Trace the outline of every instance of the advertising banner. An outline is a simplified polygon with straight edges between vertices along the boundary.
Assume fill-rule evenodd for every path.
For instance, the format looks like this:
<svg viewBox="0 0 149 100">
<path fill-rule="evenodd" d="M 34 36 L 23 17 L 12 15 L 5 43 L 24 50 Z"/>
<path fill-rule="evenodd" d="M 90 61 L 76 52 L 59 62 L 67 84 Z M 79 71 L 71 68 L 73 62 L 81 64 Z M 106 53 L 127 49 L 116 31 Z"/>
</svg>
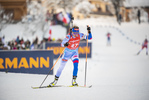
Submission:
<svg viewBox="0 0 149 100">
<path fill-rule="evenodd" d="M 40 74 L 48 74 L 48 73 L 53 65 L 53 50 L 42 50 L 38 51 L 40 50 L 26 51 L 21 50 L 19 51 L 0 51 L 0 71 L 8 72 L 23 73 Z M 50 74 L 53 74 L 53 72 L 52 70 Z"/>
<path fill-rule="evenodd" d="M 92 43 L 89 42 L 88 45 L 88 47 L 86 47 L 86 42 L 80 42 L 80 44 L 78 50 L 79 54 L 79 58 L 85 58 L 86 56 L 86 51 L 87 53 L 88 58 L 91 58 L 92 50 Z M 45 46 L 46 49 L 49 50 L 53 50 L 54 58 L 58 58 L 61 52 L 63 51 L 64 47 L 61 47 L 61 43 L 46 43 Z"/>
</svg>

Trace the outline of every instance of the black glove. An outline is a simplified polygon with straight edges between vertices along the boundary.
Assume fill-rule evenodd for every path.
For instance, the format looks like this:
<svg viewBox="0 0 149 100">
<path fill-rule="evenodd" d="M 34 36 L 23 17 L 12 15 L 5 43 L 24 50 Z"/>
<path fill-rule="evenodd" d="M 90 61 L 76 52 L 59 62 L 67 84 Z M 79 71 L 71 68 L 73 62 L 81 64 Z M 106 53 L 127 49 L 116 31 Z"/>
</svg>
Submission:
<svg viewBox="0 0 149 100">
<path fill-rule="evenodd" d="M 70 44 L 67 42 L 63 45 L 66 47 Z"/>
<path fill-rule="evenodd" d="M 91 29 L 88 25 L 87 27 L 88 32 L 90 35 L 91 31 Z"/>
<path fill-rule="evenodd" d="M 72 33 L 72 28 L 70 28 L 70 33 Z"/>
<path fill-rule="evenodd" d="M 90 31 L 92 29 L 88 26 L 87 25 L 87 30 Z"/>
</svg>

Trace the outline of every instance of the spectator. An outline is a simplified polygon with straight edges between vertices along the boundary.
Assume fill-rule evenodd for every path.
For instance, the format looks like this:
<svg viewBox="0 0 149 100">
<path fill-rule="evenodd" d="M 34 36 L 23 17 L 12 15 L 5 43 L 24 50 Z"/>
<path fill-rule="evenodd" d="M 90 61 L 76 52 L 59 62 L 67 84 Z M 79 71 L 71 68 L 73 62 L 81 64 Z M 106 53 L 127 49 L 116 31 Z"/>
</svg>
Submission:
<svg viewBox="0 0 149 100">
<path fill-rule="evenodd" d="M 138 21 L 139 25 L 141 23 L 140 16 L 141 18 L 141 13 L 139 8 L 137 13 Z"/>
<path fill-rule="evenodd" d="M 19 43 L 19 37 L 18 35 L 16 41 L 18 45 Z"/>
<path fill-rule="evenodd" d="M 3 44 L 5 44 L 5 36 L 3 36 L 2 41 Z"/>
<path fill-rule="evenodd" d="M 0 50 L 4 49 L 3 48 L 2 38 L 0 36 Z"/>
<path fill-rule="evenodd" d="M 118 21 L 119 25 L 121 25 L 122 17 L 121 12 L 118 16 Z"/>
<path fill-rule="evenodd" d="M 25 43 L 25 47 L 27 48 L 24 49 L 29 50 L 30 48 L 30 41 L 28 39 Z"/>
</svg>

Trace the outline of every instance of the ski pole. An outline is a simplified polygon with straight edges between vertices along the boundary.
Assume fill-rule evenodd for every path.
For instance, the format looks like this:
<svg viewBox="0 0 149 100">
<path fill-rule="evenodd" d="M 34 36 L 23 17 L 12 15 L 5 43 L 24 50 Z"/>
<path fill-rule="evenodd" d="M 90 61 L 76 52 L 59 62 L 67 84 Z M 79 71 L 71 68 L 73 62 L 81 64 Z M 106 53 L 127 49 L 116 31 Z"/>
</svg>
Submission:
<svg viewBox="0 0 149 100">
<path fill-rule="evenodd" d="M 64 49 L 57 59 L 53 66 L 49 72 L 46 76 L 42 83 L 41 82 L 40 88 L 44 82 L 47 78 L 50 73 L 53 69 L 56 64 L 63 53 L 65 49 L 64 47 Z"/>
<path fill-rule="evenodd" d="M 85 75 L 84 86 L 86 86 L 86 80 L 87 68 L 87 54 L 88 42 L 88 34 L 87 32 L 87 36 L 86 49 L 86 55 L 85 68 Z M 86 26 L 89 27 L 89 25 Z"/>
<path fill-rule="evenodd" d="M 70 34 L 72 32 L 73 24 L 74 17 L 72 15 L 70 22 L 69 27 L 70 25 Z"/>
</svg>

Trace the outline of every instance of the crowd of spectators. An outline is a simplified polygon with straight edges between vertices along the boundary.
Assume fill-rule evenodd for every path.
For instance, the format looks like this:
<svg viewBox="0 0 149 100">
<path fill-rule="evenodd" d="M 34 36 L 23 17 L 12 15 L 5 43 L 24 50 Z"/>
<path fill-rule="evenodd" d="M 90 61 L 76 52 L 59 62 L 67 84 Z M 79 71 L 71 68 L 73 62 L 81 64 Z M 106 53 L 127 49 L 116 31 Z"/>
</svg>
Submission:
<svg viewBox="0 0 149 100">
<path fill-rule="evenodd" d="M 55 40 L 55 39 L 48 40 L 48 38 L 42 38 L 44 39 L 40 41 L 40 42 L 39 44 L 39 40 L 37 36 L 34 41 L 31 43 L 31 41 L 27 40 L 25 42 L 23 38 L 20 39 L 18 35 L 17 38 L 14 40 L 8 41 L 10 42 L 5 42 L 5 36 L 1 37 L 0 37 L 0 50 L 29 50 L 40 49 L 44 49 L 42 48 L 41 48 L 44 42 L 55 42 L 53 41 L 57 42 L 61 42 L 63 40 L 59 39 Z"/>
<path fill-rule="evenodd" d="M 0 37 L 0 50 L 25 50 L 30 49 L 30 46 L 31 42 L 29 40 L 25 41 L 22 39 L 24 38 L 20 39 L 19 40 L 19 36 L 15 39 L 17 40 L 12 40 L 8 42 L 5 42 L 5 36 L 1 37 L 3 38 Z"/>
</svg>

